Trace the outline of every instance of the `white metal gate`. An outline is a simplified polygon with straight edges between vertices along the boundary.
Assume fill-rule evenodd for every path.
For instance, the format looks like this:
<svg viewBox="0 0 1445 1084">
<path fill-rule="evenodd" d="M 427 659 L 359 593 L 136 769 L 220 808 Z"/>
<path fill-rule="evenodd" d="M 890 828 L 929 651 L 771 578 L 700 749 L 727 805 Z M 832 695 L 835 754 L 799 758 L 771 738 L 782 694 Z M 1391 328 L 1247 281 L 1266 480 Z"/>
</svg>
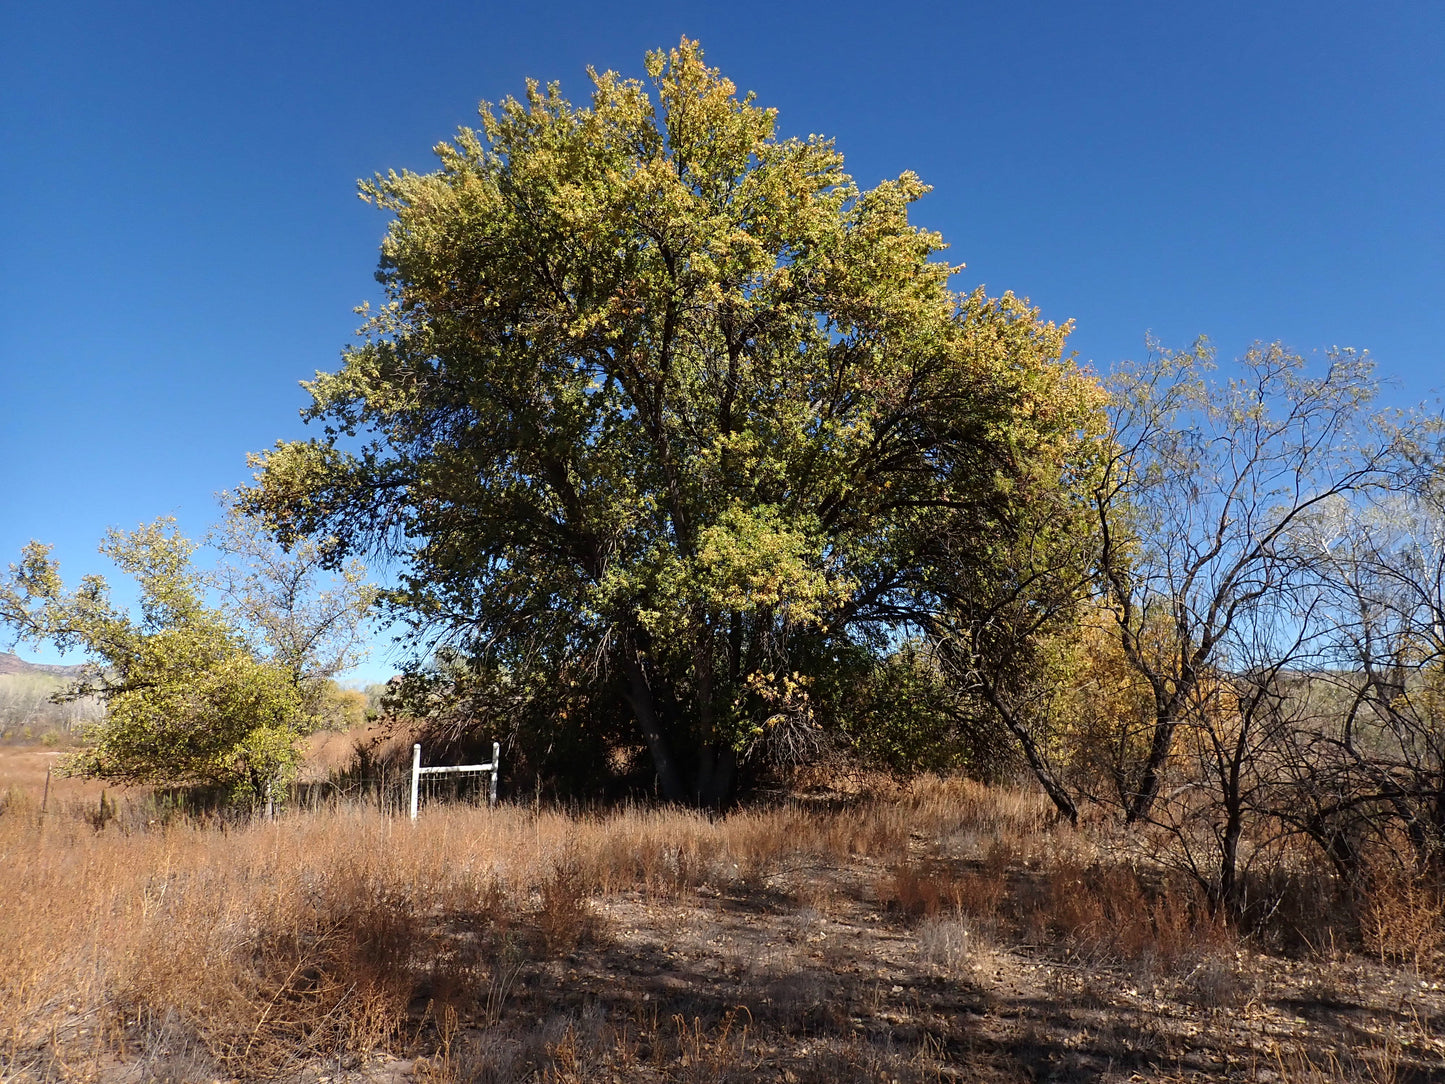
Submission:
<svg viewBox="0 0 1445 1084">
<path fill-rule="evenodd" d="M 420 781 L 422 775 L 458 774 L 490 772 L 489 804 L 495 806 L 498 795 L 498 776 L 500 761 L 500 742 L 493 742 L 493 757 L 491 763 L 472 765 L 421 767 L 421 743 L 414 744 L 412 770 L 410 806 L 410 817 L 414 822 L 418 816 Z"/>
</svg>

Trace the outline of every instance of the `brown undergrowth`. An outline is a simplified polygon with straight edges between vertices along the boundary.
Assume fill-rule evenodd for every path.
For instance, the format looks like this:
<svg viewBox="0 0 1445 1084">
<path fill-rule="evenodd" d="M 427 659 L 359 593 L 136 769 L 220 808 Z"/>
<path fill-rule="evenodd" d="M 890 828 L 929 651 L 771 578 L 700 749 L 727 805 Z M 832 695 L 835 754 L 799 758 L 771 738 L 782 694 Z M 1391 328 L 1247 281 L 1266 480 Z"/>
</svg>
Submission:
<svg viewBox="0 0 1445 1084">
<path fill-rule="evenodd" d="M 0 1080 L 266 1080 L 347 1081 L 760 1081 L 1126 1079 L 1425 1079 L 1442 1072 L 1440 1027 L 1445 1005 L 1430 973 L 1432 898 L 1395 891 L 1373 921 L 1399 943 L 1408 917 L 1419 929 L 1405 951 L 1367 940 L 1359 953 L 1270 954 L 1217 921 L 1185 881 L 1098 836 L 1062 827 L 1026 792 L 937 779 L 833 802 L 786 801 L 721 817 L 639 807 L 578 815 L 513 807 L 430 806 L 416 824 L 362 804 L 288 815 L 272 822 L 167 818 L 137 795 L 118 799 L 104 818 L 86 802 L 41 811 L 32 793 L 12 789 L 0 815 Z"/>
</svg>

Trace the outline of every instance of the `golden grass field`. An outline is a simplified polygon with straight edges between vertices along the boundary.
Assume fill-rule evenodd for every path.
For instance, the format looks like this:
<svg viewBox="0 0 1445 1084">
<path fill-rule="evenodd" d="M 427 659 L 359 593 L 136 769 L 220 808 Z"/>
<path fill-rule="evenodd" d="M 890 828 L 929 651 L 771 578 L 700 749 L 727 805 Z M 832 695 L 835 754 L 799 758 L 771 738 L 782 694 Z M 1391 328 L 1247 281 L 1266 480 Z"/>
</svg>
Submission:
<svg viewBox="0 0 1445 1084">
<path fill-rule="evenodd" d="M 939 778 L 827 797 L 780 799 L 720 817 L 638 807 L 571 813 L 527 806 L 428 805 L 416 825 L 359 800 L 262 821 L 161 818 L 143 792 L 106 790 L 104 810 L 97 784 L 55 779 L 41 811 L 47 750 L 0 746 L 0 1078 L 8 1082 L 290 1080 L 313 1082 L 630 1081 L 746 1082 L 1139 1080 L 1414 1081 L 1445 1079 L 1445 1000 L 1438 970 L 1438 917 L 1398 901 L 1385 933 L 1366 943 L 1332 915 L 1325 887 L 1303 875 L 1282 893 L 1276 924 L 1244 938 L 1211 920 L 1187 887 L 1151 858 L 1150 840 L 1060 827 L 1031 793 Z"/>
</svg>

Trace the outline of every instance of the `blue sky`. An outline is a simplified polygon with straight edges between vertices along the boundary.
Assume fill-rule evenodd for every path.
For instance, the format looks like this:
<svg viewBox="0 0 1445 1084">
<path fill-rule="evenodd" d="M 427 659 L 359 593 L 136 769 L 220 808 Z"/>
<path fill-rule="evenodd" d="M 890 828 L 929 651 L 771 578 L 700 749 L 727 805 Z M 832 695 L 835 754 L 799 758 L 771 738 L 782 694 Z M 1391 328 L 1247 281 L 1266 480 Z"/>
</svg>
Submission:
<svg viewBox="0 0 1445 1084">
<path fill-rule="evenodd" d="M 245 453 L 302 434 L 298 381 L 335 364 L 358 321 L 351 309 L 377 293 L 372 276 L 385 217 L 355 199 L 355 179 L 391 168 L 431 169 L 431 146 L 474 119 L 477 101 L 521 92 L 526 76 L 559 81 L 574 100 L 587 95 L 586 65 L 641 76 L 644 51 L 698 37 L 712 63 L 779 113 L 783 134 L 830 134 L 865 187 L 910 168 L 935 187 L 914 218 L 949 239 L 951 260 L 968 264 L 955 285 L 1027 294 L 1050 319 L 1076 319 L 1075 348 L 1098 368 L 1141 353 L 1146 331 L 1179 348 L 1206 332 L 1227 359 L 1256 339 L 1281 339 L 1306 354 L 1340 344 L 1370 349 L 1402 405 L 1445 386 L 1445 3 L 1239 3 L 789 4 L 390 4 L 386 3 L 9 3 L 0 40 L 1 266 L 8 300 L 0 334 L 0 563 L 33 537 L 53 543 L 67 580 L 105 568 L 94 547 L 105 529 L 174 514 L 195 535 L 217 516 L 213 493 L 246 480 Z M 381 653 L 356 678 L 390 672 Z"/>
</svg>

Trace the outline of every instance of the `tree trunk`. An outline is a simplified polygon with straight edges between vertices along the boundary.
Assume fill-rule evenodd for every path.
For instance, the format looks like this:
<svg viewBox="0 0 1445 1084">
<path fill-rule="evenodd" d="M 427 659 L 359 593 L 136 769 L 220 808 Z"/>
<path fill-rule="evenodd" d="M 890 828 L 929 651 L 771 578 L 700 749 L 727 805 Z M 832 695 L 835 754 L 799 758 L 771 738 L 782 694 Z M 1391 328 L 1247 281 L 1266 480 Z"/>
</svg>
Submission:
<svg viewBox="0 0 1445 1084">
<path fill-rule="evenodd" d="M 1058 812 L 1073 825 L 1077 825 L 1079 816 L 1077 805 L 1059 782 L 1054 778 L 1027 728 L 1021 725 L 1013 713 L 986 681 L 979 685 L 983 696 L 995 710 L 1018 742 L 1033 773 L 1055 805 Z"/>
<path fill-rule="evenodd" d="M 649 748 L 662 796 L 669 802 L 686 803 L 688 796 L 658 719 L 655 697 L 635 645 L 629 640 L 624 651 L 624 664 L 628 683 L 625 695 Z"/>
<path fill-rule="evenodd" d="M 696 794 L 698 803 L 702 808 L 721 810 L 732 800 L 736 778 L 737 758 L 735 751 L 729 746 L 721 744 L 710 744 L 701 751 L 697 781 Z"/>
<path fill-rule="evenodd" d="M 1239 919 L 1242 910 L 1241 887 L 1238 875 L 1238 850 L 1242 832 L 1242 810 L 1232 805 L 1228 811 L 1225 829 L 1220 839 L 1220 868 L 1216 908 L 1222 908 L 1224 913 L 1232 919 Z"/>
<path fill-rule="evenodd" d="M 1172 741 L 1177 725 L 1178 710 L 1191 688 L 1180 686 L 1167 701 L 1157 709 L 1155 727 L 1150 749 L 1138 785 L 1127 806 L 1125 820 L 1128 825 L 1148 819 L 1162 783 L 1164 766 L 1172 749 Z"/>
<path fill-rule="evenodd" d="M 1304 834 L 1318 845 L 1328 858 L 1340 882 L 1350 890 L 1357 890 L 1361 887 L 1362 859 L 1357 848 L 1344 830 L 1337 824 L 1332 823 L 1320 812 L 1314 812 L 1298 823 Z"/>
</svg>

